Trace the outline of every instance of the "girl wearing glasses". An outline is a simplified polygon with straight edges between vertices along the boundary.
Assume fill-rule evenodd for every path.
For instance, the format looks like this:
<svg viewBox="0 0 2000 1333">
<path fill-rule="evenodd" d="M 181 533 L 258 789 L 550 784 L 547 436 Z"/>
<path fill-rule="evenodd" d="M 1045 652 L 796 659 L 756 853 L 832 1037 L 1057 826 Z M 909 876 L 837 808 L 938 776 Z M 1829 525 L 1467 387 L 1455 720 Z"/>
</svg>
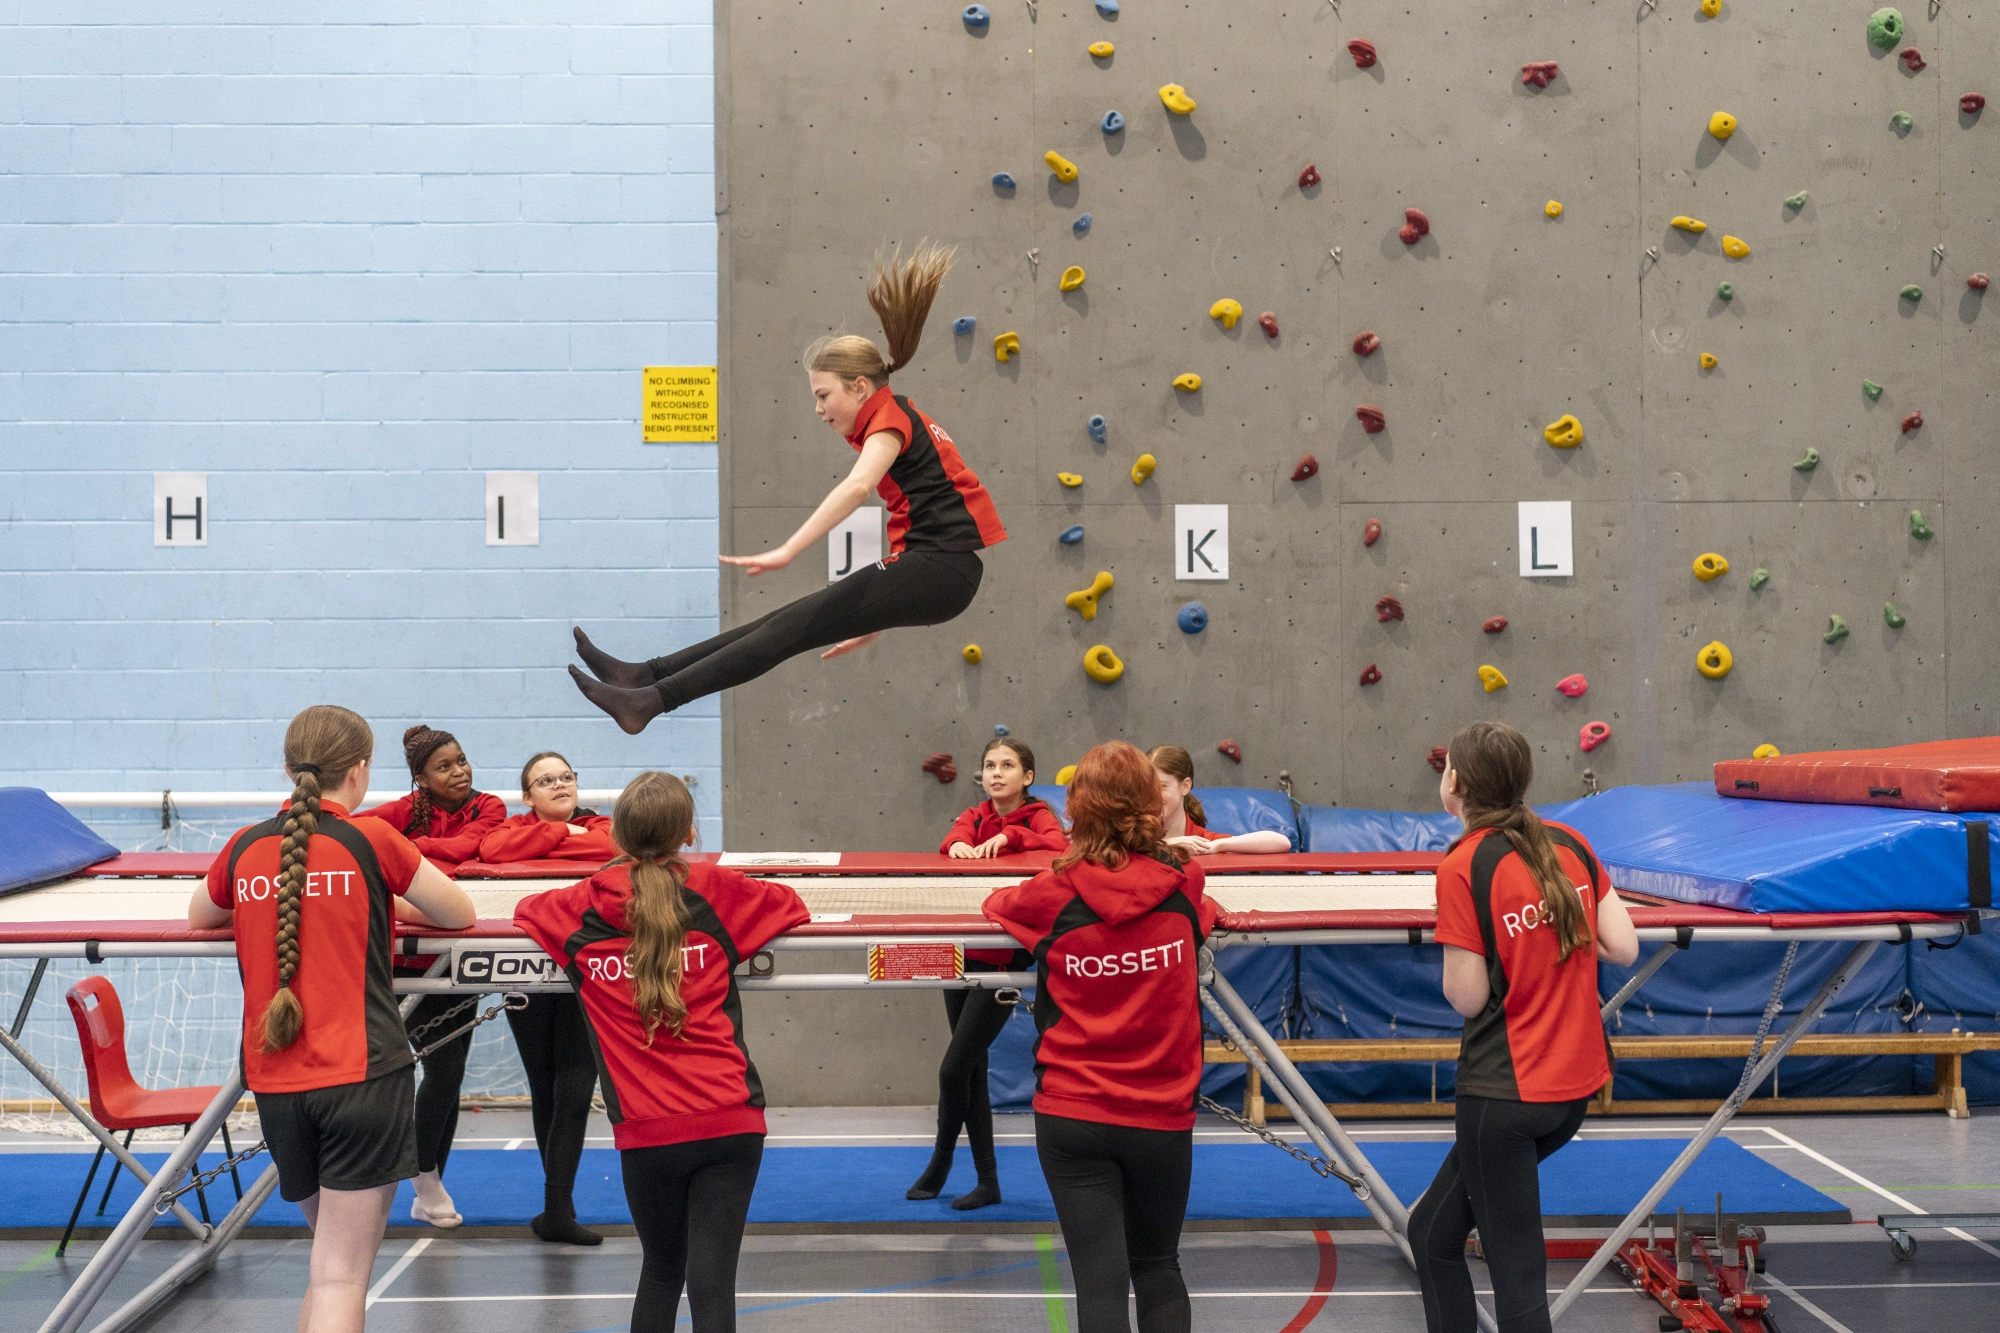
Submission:
<svg viewBox="0 0 2000 1333">
<path fill-rule="evenodd" d="M 532 757 L 522 770 L 522 796 L 530 808 L 528 813 L 512 817 L 482 839 L 479 845 L 479 860 L 492 864 L 542 859 L 578 860 L 602 864 L 619 855 L 610 835 L 611 819 L 578 805 L 578 779 L 567 760 L 555 752 L 542 752 Z"/>
</svg>

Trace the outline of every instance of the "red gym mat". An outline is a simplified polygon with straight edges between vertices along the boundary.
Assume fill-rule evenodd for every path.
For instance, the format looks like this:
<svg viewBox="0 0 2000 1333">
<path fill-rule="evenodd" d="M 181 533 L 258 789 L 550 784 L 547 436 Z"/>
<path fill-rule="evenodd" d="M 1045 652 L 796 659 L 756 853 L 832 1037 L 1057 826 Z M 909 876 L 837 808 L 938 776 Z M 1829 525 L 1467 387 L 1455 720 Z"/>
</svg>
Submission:
<svg viewBox="0 0 2000 1333">
<path fill-rule="evenodd" d="M 1724 797 L 1913 809 L 1943 812 L 2000 812 L 2000 736 L 1928 742 L 1882 749 L 1802 753 L 1767 759 L 1727 760 L 1714 765 L 1714 789 Z"/>
</svg>

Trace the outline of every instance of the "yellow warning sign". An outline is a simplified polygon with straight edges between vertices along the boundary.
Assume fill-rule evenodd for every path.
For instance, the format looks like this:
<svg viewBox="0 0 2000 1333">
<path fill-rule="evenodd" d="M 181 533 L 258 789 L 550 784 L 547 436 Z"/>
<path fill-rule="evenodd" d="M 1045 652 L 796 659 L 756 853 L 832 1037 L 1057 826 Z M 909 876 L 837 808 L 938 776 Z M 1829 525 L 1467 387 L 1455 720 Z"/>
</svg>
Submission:
<svg viewBox="0 0 2000 1333">
<path fill-rule="evenodd" d="M 718 441 L 718 368 L 712 367 L 648 367 L 643 370 L 642 411 L 643 443 L 714 442 Z"/>
</svg>

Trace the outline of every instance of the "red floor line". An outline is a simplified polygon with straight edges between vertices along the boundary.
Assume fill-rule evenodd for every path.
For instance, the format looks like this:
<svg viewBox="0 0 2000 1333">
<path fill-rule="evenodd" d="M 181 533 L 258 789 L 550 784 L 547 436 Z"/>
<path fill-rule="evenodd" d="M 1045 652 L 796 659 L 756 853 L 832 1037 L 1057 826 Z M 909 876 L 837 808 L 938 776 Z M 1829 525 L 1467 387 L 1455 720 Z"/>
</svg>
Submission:
<svg viewBox="0 0 2000 1333">
<path fill-rule="evenodd" d="M 1312 1296 L 1308 1298 L 1302 1308 L 1282 1329 L 1280 1333 L 1300 1333 L 1317 1318 L 1326 1305 L 1328 1295 L 1334 1287 L 1337 1275 L 1338 1257 L 1336 1248 L 1329 1233 L 1316 1229 L 1313 1234 L 1318 1247 L 1319 1265 Z"/>
</svg>

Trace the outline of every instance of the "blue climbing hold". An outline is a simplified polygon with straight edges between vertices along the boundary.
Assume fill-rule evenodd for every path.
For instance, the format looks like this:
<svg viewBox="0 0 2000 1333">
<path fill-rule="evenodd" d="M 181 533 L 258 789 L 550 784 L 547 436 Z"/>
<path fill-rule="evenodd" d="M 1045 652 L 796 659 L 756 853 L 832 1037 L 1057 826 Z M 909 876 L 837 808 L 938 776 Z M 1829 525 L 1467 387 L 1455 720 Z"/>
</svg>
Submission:
<svg viewBox="0 0 2000 1333">
<path fill-rule="evenodd" d="M 992 178 L 992 185 L 998 189 L 1011 190 L 1016 188 L 1016 182 L 1009 172 L 998 172 Z"/>
<path fill-rule="evenodd" d="M 1073 545 L 1080 543 L 1084 535 L 1084 529 L 1082 525 L 1074 525 L 1064 530 L 1060 535 L 1059 539 L 1062 544 Z"/>
<path fill-rule="evenodd" d="M 1086 213 L 1077 218 L 1072 225 L 1073 233 L 1080 237 L 1088 232 L 1092 223 L 1092 214 Z"/>
<path fill-rule="evenodd" d="M 974 4 L 965 8 L 962 14 L 962 19 L 967 26 L 975 28 L 984 28 L 990 23 L 990 13 L 984 5 Z"/>
<path fill-rule="evenodd" d="M 1100 15 L 1108 18 L 1117 15 L 1119 11 L 1119 0 L 1096 0 L 1096 8 Z"/>
<path fill-rule="evenodd" d="M 1178 626 L 1184 633 L 1193 634 L 1201 633 L 1208 625 L 1208 614 L 1204 606 L 1199 602 L 1189 602 L 1180 609 L 1177 619 Z"/>
<path fill-rule="evenodd" d="M 1106 112 L 1102 120 L 1101 125 L 1103 132 L 1108 134 L 1120 132 L 1125 128 L 1125 119 L 1119 111 L 1114 109 Z"/>
<path fill-rule="evenodd" d="M 976 324 L 976 317 L 969 316 L 955 318 L 953 325 L 954 334 L 961 336 L 969 335 L 974 331 Z"/>
<path fill-rule="evenodd" d="M 995 736 L 1004 738 L 1010 735 L 1010 730 L 1005 724 L 995 724 L 994 731 Z"/>
<path fill-rule="evenodd" d="M 1095 442 L 1101 444 L 1106 443 L 1107 439 L 1108 424 L 1105 417 L 1101 413 L 1090 417 L 1087 423 L 1087 428 L 1091 439 Z"/>
</svg>

